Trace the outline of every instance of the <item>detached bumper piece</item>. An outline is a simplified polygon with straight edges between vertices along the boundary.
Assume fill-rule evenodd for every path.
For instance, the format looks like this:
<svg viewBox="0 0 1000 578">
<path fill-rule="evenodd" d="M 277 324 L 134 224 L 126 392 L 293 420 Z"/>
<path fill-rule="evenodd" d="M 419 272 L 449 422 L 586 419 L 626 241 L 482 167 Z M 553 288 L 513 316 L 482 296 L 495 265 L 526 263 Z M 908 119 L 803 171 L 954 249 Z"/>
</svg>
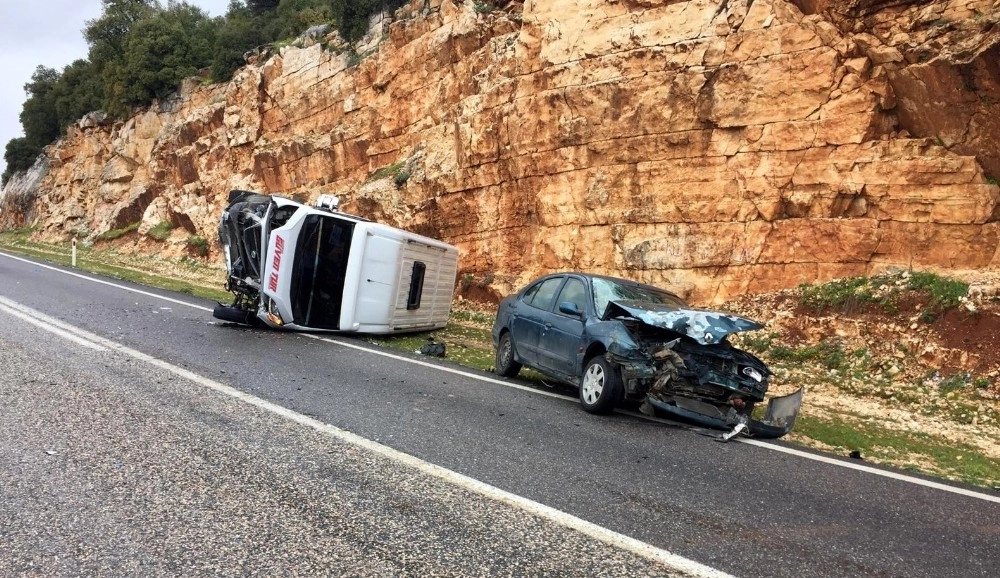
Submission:
<svg viewBox="0 0 1000 578">
<path fill-rule="evenodd" d="M 762 420 L 750 420 L 749 428 L 751 437 L 770 439 L 782 437 L 791 431 L 794 425 L 801 407 L 803 395 L 803 391 L 801 388 L 794 393 L 779 397 L 774 397 L 769 400 L 765 415 Z"/>
<path fill-rule="evenodd" d="M 721 436 L 720 441 L 726 441 L 741 434 L 756 438 L 769 439 L 781 438 L 792 430 L 802 403 L 803 391 L 800 389 L 791 394 L 770 399 L 763 420 L 734 419 L 731 414 L 724 414 L 716 406 L 703 402 L 677 397 L 668 402 L 652 396 L 647 396 L 646 401 L 661 412 L 706 427 L 723 430 L 732 430 Z"/>
</svg>

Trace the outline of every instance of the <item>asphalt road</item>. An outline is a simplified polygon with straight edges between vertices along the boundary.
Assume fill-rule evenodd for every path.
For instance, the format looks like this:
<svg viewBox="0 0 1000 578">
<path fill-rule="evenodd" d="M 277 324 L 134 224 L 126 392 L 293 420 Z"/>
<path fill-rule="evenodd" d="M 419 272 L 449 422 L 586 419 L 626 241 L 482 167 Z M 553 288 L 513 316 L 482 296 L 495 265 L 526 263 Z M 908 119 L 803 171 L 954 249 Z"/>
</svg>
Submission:
<svg viewBox="0 0 1000 578">
<path fill-rule="evenodd" d="M 457 367 L 379 349 L 358 339 L 290 334 L 215 323 L 206 301 L 109 280 L 99 283 L 0 253 L 0 575 L 658 576 L 730 574 L 740 576 L 994 576 L 1000 565 L 1000 493 L 980 490 L 945 491 L 888 469 L 890 477 L 849 468 L 851 460 L 828 463 L 780 451 L 782 444 L 718 443 L 699 430 L 618 414 L 602 417 L 585 414 L 574 399 L 511 386 L 486 374 L 455 372 Z"/>
</svg>

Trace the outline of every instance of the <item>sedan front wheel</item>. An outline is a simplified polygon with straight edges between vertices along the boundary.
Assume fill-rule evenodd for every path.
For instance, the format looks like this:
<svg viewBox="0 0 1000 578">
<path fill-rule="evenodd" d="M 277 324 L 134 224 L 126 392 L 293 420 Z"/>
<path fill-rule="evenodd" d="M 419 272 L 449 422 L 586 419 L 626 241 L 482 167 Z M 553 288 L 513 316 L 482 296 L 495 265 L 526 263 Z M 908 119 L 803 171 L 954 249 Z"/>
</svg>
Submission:
<svg viewBox="0 0 1000 578">
<path fill-rule="evenodd" d="M 599 355 L 592 358 L 587 361 L 579 391 L 580 400 L 584 410 L 590 413 L 602 414 L 611 412 L 617 404 L 621 396 L 621 380 L 617 370 L 609 364 L 603 355 Z"/>
</svg>

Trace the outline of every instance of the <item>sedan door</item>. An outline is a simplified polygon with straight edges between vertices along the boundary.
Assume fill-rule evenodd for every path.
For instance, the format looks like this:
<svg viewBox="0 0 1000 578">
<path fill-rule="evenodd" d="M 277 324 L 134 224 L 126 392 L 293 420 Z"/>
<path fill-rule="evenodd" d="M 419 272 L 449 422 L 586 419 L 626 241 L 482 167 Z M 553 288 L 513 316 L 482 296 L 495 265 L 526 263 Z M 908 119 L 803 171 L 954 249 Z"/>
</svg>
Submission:
<svg viewBox="0 0 1000 578">
<path fill-rule="evenodd" d="M 553 305 L 552 310 L 546 317 L 542 327 L 538 345 L 539 364 L 544 371 L 576 383 L 582 368 L 581 356 L 585 346 L 584 332 L 586 325 L 585 321 L 589 314 L 589 294 L 585 281 L 577 277 L 568 277 Z M 570 304 L 580 313 L 577 315 L 559 310 L 565 304 Z"/>
<path fill-rule="evenodd" d="M 551 310 L 554 299 L 565 277 L 557 276 L 544 279 L 527 288 L 515 303 L 509 324 L 514 347 L 522 363 L 530 367 L 544 369 L 540 364 L 538 349 L 542 331 L 551 316 Z"/>
</svg>

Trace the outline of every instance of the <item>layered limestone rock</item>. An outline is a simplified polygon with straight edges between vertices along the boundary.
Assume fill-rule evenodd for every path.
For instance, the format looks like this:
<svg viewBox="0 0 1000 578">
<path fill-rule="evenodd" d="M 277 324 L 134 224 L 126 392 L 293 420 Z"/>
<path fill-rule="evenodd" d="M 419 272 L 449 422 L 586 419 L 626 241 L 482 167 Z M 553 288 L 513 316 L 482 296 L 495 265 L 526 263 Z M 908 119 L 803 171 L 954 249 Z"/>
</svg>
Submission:
<svg viewBox="0 0 1000 578">
<path fill-rule="evenodd" d="M 953 0 L 934 2 L 913 2 L 862 0 L 839 1 L 823 0 L 794 0 L 807 13 L 822 14 L 848 34 L 871 59 L 885 68 L 890 83 L 900 97 L 896 109 L 899 127 L 913 134 L 932 138 L 955 152 L 976 157 L 989 175 L 1000 176 L 1000 149 L 997 145 L 1000 123 L 997 108 L 1000 104 L 1000 30 L 997 26 L 997 14 L 1000 2 L 993 0 Z"/>
<path fill-rule="evenodd" d="M 554 270 L 572 269 L 625 276 L 670 287 L 702 304 L 745 292 L 763 291 L 894 266 L 935 269 L 997 268 L 999 189 L 990 174 L 1000 132 L 991 98 L 1000 101 L 995 59 L 997 2 L 860 2 L 844 3 L 813 1 L 528 0 L 485 14 L 471 2 L 413 2 L 379 25 L 360 52 L 326 48 L 320 43 L 261 56 L 225 86 L 187 82 L 176 98 L 120 124 L 83 123 L 48 151 L 49 170 L 38 186 L 37 216 L 47 239 L 83 230 L 93 235 L 141 221 L 141 232 L 166 219 L 175 225 L 174 241 L 196 234 L 214 239 L 216 220 L 232 187 L 315 197 L 322 192 L 340 194 L 344 210 L 444 239 L 462 248 L 459 288 L 476 297 L 504 295 L 533 277 Z M 919 36 L 933 28 L 919 21 L 931 7 L 940 18 L 957 18 L 957 4 L 972 6 L 980 27 L 952 25 L 947 36 Z M 922 59 L 918 48 L 931 42 L 959 50 Z M 944 112 L 958 102 L 971 104 L 955 119 Z M 871 27 L 849 26 L 851 13 Z"/>
</svg>

